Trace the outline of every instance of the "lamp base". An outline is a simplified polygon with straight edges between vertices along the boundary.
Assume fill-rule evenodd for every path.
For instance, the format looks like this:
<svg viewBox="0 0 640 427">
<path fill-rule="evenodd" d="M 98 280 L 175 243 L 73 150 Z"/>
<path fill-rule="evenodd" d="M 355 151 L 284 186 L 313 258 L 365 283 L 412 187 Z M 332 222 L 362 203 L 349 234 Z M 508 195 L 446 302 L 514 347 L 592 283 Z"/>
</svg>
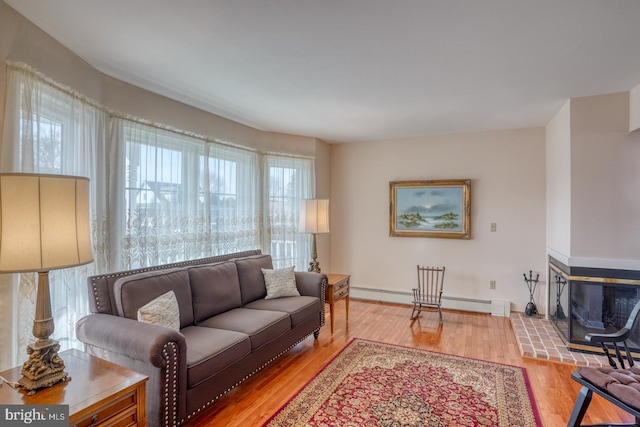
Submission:
<svg viewBox="0 0 640 427">
<path fill-rule="evenodd" d="M 28 394 L 34 394 L 37 389 L 49 387 L 61 381 L 70 379 L 65 371 L 64 361 L 59 357 L 58 353 L 60 346 L 57 340 L 47 340 L 40 340 L 28 346 L 27 351 L 29 357 L 24 363 L 21 372 L 22 376 L 18 382 L 21 387 L 30 391 Z"/>
<path fill-rule="evenodd" d="M 319 266 L 319 262 L 314 258 L 309 264 L 308 272 L 314 272 L 321 273 L 321 270 Z"/>
</svg>

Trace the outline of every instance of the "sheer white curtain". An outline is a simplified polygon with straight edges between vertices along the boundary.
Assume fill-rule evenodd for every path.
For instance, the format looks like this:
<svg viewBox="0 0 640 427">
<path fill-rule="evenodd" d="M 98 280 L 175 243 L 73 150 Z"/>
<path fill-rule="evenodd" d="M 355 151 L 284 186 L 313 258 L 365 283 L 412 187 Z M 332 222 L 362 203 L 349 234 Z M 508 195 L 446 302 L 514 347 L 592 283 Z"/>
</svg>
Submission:
<svg viewBox="0 0 640 427">
<path fill-rule="evenodd" d="M 265 248 L 269 248 L 275 268 L 282 268 L 294 265 L 298 271 L 305 271 L 310 258 L 310 234 L 299 232 L 299 204 L 301 199 L 312 198 L 314 185 L 313 160 L 311 159 L 266 154 L 263 161 L 264 181 L 266 188 L 264 192 L 264 202 L 267 209 L 267 215 L 265 219 Z"/>
<path fill-rule="evenodd" d="M 113 232 L 118 239 L 118 250 L 121 256 L 121 265 L 116 268 L 130 269 L 146 266 L 180 261 L 185 259 L 201 257 L 208 254 L 209 234 L 207 227 L 208 209 L 199 196 L 198 186 L 200 178 L 201 159 L 205 153 L 205 148 L 201 141 L 148 125 L 124 119 L 114 119 L 115 137 L 116 141 L 118 170 L 125 171 L 116 177 L 114 187 L 121 195 L 112 200 L 117 227 Z"/>
<path fill-rule="evenodd" d="M 206 170 L 205 189 L 208 181 L 209 202 L 211 209 L 211 235 L 212 255 L 216 255 L 258 248 L 262 247 L 261 241 L 262 227 L 262 209 L 260 197 L 260 172 L 259 153 L 218 143 L 208 143 L 207 148 L 207 156 L 208 166 Z"/>
<path fill-rule="evenodd" d="M 104 241 L 106 213 L 105 187 L 107 169 L 105 165 L 108 115 L 90 100 L 77 93 L 50 80 L 26 66 L 18 64 L 9 64 L 7 76 L 6 111 L 1 151 L 1 171 L 6 172 L 28 172 L 85 176 L 91 179 L 91 215 L 95 262 L 81 267 L 51 271 L 49 276 L 55 329 L 52 337 L 60 341 L 62 349 L 80 346 L 75 339 L 75 325 L 78 319 L 88 313 L 86 277 L 106 267 L 107 261 Z M 34 340 L 31 331 L 34 315 L 35 294 L 37 283 L 36 273 L 13 275 L 17 288 L 18 317 L 16 359 L 20 363 L 26 355 L 25 346 Z"/>
<path fill-rule="evenodd" d="M 305 270 L 309 259 L 309 236 L 298 232 L 299 199 L 312 197 L 314 175 L 312 159 L 264 153 L 113 112 L 67 87 L 54 82 L 26 65 L 8 63 L 5 122 L 0 154 L 0 172 L 30 172 L 87 176 L 91 181 L 92 240 L 95 262 L 84 266 L 50 272 L 51 295 L 55 326 L 53 338 L 60 340 L 62 348 L 82 347 L 75 337 L 75 325 L 78 319 L 88 313 L 86 278 L 95 274 L 258 248 L 274 256 L 274 264 L 279 267 L 296 265 L 298 270 Z M 8 367 L 23 361 L 27 344 L 33 341 L 31 331 L 34 314 L 36 279 L 34 273 L 1 276 L 0 281 L 10 283 L 0 289 L 0 308 L 10 300 L 15 330 L 0 330 L 0 343 L 18 343 L 12 351 L 13 357 Z"/>
<path fill-rule="evenodd" d="M 120 255 L 120 263 L 116 269 L 129 269 L 227 253 L 260 247 L 260 211 L 258 193 L 257 153 L 249 150 L 208 142 L 202 139 L 156 125 L 128 119 L 116 118 L 114 122 L 114 134 L 113 155 L 122 173 L 114 177 L 112 204 L 114 208 L 114 233 L 118 241 L 112 241 L 112 246 Z"/>
</svg>

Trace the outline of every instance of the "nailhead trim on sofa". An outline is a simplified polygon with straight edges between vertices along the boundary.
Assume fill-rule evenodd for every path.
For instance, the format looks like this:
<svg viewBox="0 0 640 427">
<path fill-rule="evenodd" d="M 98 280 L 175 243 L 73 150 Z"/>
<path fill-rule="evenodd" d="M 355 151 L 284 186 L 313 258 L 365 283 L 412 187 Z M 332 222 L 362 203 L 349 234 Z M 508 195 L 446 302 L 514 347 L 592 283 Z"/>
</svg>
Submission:
<svg viewBox="0 0 640 427">
<path fill-rule="evenodd" d="M 177 368 L 178 364 L 177 347 L 175 343 L 171 342 L 165 345 L 162 352 L 164 357 L 167 361 L 167 366 L 165 370 L 165 391 L 164 395 L 165 399 L 164 405 L 165 409 L 165 425 L 170 425 L 170 416 L 173 420 L 173 426 L 177 426 L 177 404 Z M 171 402 L 169 402 L 169 395 L 173 396 Z M 170 381 L 172 377 L 174 381 Z M 169 393 L 169 389 L 171 389 L 171 393 Z"/>
</svg>

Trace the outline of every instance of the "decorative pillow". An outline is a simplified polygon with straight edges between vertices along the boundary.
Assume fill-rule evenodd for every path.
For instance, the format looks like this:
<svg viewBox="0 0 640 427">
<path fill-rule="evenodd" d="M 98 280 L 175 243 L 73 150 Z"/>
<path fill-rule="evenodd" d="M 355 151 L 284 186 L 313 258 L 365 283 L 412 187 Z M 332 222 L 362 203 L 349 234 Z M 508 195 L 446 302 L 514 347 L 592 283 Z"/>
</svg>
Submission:
<svg viewBox="0 0 640 427">
<path fill-rule="evenodd" d="M 265 284 L 267 292 L 265 299 L 271 299 L 294 296 L 301 296 L 296 286 L 294 268 L 293 266 L 288 268 L 274 270 L 266 269 L 261 269 L 264 276 Z"/>
<path fill-rule="evenodd" d="M 143 322 L 173 329 L 179 331 L 180 327 L 180 318 L 177 300 L 173 291 L 170 291 L 156 298 L 137 310 L 137 320 Z"/>
</svg>

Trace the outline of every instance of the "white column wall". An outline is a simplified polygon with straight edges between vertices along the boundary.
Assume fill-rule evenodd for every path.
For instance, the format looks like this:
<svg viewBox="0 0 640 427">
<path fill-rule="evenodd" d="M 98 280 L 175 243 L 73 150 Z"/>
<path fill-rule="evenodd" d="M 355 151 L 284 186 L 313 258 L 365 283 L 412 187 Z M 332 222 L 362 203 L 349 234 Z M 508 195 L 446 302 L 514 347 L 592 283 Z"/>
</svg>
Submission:
<svg viewBox="0 0 640 427">
<path fill-rule="evenodd" d="M 571 136 L 570 119 L 571 105 L 569 100 L 546 127 L 546 192 L 547 212 L 546 221 L 547 249 L 549 254 L 566 264 L 571 254 Z"/>
<path fill-rule="evenodd" d="M 640 127 L 640 84 L 630 91 L 629 106 L 629 132 L 637 131 Z"/>
<path fill-rule="evenodd" d="M 629 92 L 571 99 L 571 265 L 591 267 L 630 269 L 640 269 L 640 199 L 639 195 L 640 175 L 640 134 L 628 132 L 629 103 Z"/>
</svg>

